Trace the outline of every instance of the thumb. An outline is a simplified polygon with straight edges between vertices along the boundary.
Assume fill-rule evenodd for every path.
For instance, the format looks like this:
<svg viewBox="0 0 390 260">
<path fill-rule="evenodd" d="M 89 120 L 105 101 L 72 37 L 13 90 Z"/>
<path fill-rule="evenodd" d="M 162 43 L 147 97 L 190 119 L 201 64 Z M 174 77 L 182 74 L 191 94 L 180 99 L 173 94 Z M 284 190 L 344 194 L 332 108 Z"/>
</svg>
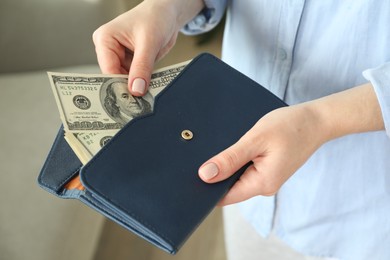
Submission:
<svg viewBox="0 0 390 260">
<path fill-rule="evenodd" d="M 198 172 L 201 179 L 206 182 L 211 183 L 218 182 L 226 179 L 232 175 L 236 172 L 246 164 L 253 159 L 253 155 L 251 149 L 252 146 L 246 141 L 242 138 L 237 142 L 228 148 L 212 158 L 203 164 L 200 168 Z"/>
<path fill-rule="evenodd" d="M 137 96 L 141 96 L 145 95 L 148 89 L 151 77 L 152 72 L 154 67 L 154 63 L 156 58 L 157 53 L 158 52 L 154 53 L 150 51 L 154 49 L 148 44 L 140 45 L 137 46 L 142 46 L 134 51 L 134 54 L 130 69 L 129 70 L 129 90 L 132 95 Z"/>
</svg>

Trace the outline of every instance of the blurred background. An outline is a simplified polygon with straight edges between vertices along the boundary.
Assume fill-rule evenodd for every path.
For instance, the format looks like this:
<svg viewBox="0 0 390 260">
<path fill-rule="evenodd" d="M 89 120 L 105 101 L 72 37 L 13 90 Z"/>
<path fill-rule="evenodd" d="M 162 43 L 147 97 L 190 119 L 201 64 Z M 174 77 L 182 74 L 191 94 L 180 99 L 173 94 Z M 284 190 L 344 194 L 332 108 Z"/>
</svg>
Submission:
<svg viewBox="0 0 390 260">
<path fill-rule="evenodd" d="M 96 28 L 136 5 L 141 1 L 121 0 L 0 0 L 0 160 L 0 259 L 9 260 L 29 259 L 33 260 L 60 259 L 140 259 L 144 260 L 183 259 L 225 259 L 220 209 L 216 209 L 199 228 L 177 255 L 173 257 L 159 250 L 108 220 L 78 201 L 60 199 L 39 188 L 36 180 L 61 123 L 46 71 L 59 71 L 85 73 L 99 73 L 92 41 L 92 33 Z M 156 65 L 156 68 L 191 59 L 198 54 L 205 51 L 220 56 L 220 44 L 223 30 L 220 28 L 208 34 L 196 37 L 179 36 L 177 44 L 168 56 Z"/>
</svg>

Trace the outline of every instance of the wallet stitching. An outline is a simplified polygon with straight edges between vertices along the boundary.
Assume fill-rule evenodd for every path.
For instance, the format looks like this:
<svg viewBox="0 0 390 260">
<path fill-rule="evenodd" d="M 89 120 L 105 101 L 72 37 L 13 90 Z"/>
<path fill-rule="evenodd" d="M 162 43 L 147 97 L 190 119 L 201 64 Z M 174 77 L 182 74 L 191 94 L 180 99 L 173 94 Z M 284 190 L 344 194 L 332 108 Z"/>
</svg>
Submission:
<svg viewBox="0 0 390 260">
<path fill-rule="evenodd" d="M 109 213 L 111 212 L 105 208 L 100 206 L 92 199 L 88 198 L 88 196 L 81 196 L 82 198 L 83 199 L 89 202 L 91 205 L 92 206 L 100 211 L 101 211 L 105 214 L 110 218 L 114 218 L 117 221 L 121 222 L 127 226 L 129 226 L 125 220 L 119 216 L 113 213 Z"/>
<path fill-rule="evenodd" d="M 123 212 L 127 214 L 143 225 L 148 228 L 159 236 L 168 241 L 173 247 L 174 243 L 174 242 L 165 235 L 158 231 L 154 227 L 144 220 L 137 215 L 124 209 L 120 206 L 118 205 L 110 199 L 103 194 L 99 192 L 92 188 L 90 188 L 91 191 L 92 189 L 95 193 L 100 194 L 101 197 L 107 201 L 110 202 L 117 208 Z M 127 223 L 126 221 L 123 222 Z"/>
<path fill-rule="evenodd" d="M 128 229 L 134 228 L 130 223 L 123 218 L 115 214 L 109 213 L 111 212 L 104 208 L 99 206 L 91 199 L 86 196 L 83 196 L 83 199 L 87 200 L 90 203 L 99 210 L 100 210 L 104 213 L 110 218 L 112 218 L 116 220 L 129 227 Z M 144 222 L 139 220 L 139 219 L 135 214 L 127 212 L 127 211 L 118 206 L 116 206 L 118 209 L 131 216 L 138 221 L 143 225 L 144 225 L 156 234 L 164 239 L 168 242 L 169 242 L 172 247 L 172 252 L 178 251 L 176 246 L 174 246 L 174 242 L 172 241 L 164 235 L 163 235 L 148 224 Z M 103 195 L 102 196 L 103 198 L 111 202 L 111 200 L 110 200 Z M 138 233 L 142 234 L 139 230 Z"/>
<path fill-rule="evenodd" d="M 44 173 L 40 175 L 40 178 L 39 178 L 42 184 L 43 185 L 48 188 L 55 190 L 57 193 L 58 188 L 59 188 L 69 181 L 69 180 L 73 178 L 74 176 L 78 171 L 80 167 L 81 166 L 79 166 L 75 168 L 75 169 L 71 171 L 72 173 L 71 175 L 67 177 L 57 185 L 52 186 L 42 179 L 43 176 L 47 174 L 46 171 L 42 172 Z M 51 153 L 48 158 L 50 161 L 50 158 L 54 155 Z M 47 165 L 45 163 L 44 170 L 48 169 L 47 168 Z"/>
</svg>

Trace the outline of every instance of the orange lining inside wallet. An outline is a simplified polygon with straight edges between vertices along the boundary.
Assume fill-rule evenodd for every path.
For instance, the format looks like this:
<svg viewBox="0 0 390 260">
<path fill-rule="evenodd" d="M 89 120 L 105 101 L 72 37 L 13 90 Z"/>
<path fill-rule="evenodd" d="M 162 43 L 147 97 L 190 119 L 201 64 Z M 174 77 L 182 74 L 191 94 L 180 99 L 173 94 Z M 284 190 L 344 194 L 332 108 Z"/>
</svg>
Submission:
<svg viewBox="0 0 390 260">
<path fill-rule="evenodd" d="M 65 186 L 66 189 L 71 190 L 75 189 L 83 191 L 84 189 L 85 191 L 85 188 L 82 184 L 80 180 L 80 175 L 78 175 L 76 176 L 69 181 Z"/>
</svg>

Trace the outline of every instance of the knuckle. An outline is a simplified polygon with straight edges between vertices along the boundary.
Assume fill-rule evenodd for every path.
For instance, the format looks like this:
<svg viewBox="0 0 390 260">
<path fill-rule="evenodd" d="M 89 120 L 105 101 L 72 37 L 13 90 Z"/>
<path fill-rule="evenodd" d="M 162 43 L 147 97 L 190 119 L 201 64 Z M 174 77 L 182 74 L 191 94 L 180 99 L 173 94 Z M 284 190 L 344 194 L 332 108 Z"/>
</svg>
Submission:
<svg viewBox="0 0 390 260">
<path fill-rule="evenodd" d="M 92 39 L 95 44 L 103 41 L 109 34 L 109 28 L 108 30 L 107 25 L 103 25 L 101 26 L 93 32 L 92 37 Z"/>
<path fill-rule="evenodd" d="M 148 79 L 150 76 L 151 72 L 153 68 L 153 65 L 150 64 L 146 61 L 142 59 L 138 60 L 132 65 L 134 72 L 135 70 L 137 74 L 145 79 Z"/>
<path fill-rule="evenodd" d="M 228 169 L 233 169 L 237 168 L 237 163 L 239 160 L 239 156 L 236 151 L 235 151 L 231 149 L 227 149 L 221 156 L 221 158 L 225 167 Z"/>
<path fill-rule="evenodd" d="M 177 39 L 177 32 L 176 34 L 172 36 L 172 38 L 168 41 L 167 46 L 167 48 L 171 49 L 175 44 Z"/>
<path fill-rule="evenodd" d="M 142 59 L 137 61 L 137 66 L 138 70 L 142 71 L 143 72 L 149 72 L 149 70 L 150 70 L 152 66 L 151 65 L 146 59 Z"/>
</svg>

